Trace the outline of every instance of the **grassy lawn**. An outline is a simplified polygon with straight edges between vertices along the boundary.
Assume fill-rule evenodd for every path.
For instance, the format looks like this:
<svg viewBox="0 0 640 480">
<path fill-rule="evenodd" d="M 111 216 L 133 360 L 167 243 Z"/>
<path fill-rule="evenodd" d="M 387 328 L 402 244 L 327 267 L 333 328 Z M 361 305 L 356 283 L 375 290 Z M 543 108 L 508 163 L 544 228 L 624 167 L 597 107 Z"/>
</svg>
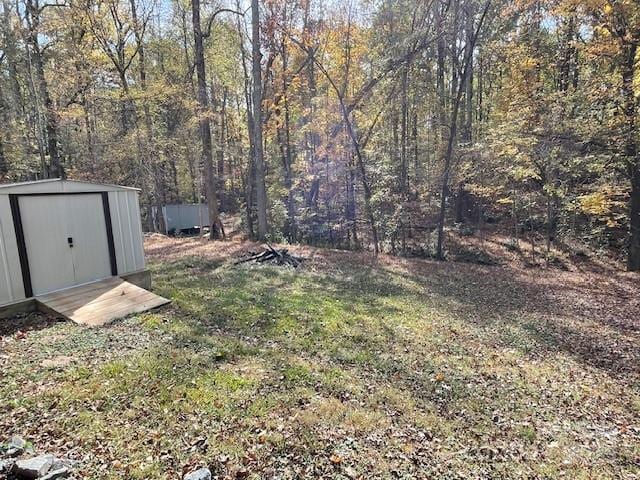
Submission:
<svg viewBox="0 0 640 480">
<path fill-rule="evenodd" d="M 24 436 L 39 450 L 81 460 L 75 471 L 80 478 L 175 478 L 197 466 L 207 466 L 220 478 L 640 478 L 640 276 L 599 271 L 562 271 L 382 258 L 375 263 L 368 255 L 299 248 L 309 259 L 300 270 L 266 266 L 234 265 L 228 259 L 248 246 L 234 242 L 211 246 L 191 239 L 173 240 L 152 237 L 146 244 L 155 291 L 174 300 L 170 307 L 129 318 L 100 329 L 89 329 L 37 315 L 0 324 L 0 442 L 15 433 Z"/>
</svg>

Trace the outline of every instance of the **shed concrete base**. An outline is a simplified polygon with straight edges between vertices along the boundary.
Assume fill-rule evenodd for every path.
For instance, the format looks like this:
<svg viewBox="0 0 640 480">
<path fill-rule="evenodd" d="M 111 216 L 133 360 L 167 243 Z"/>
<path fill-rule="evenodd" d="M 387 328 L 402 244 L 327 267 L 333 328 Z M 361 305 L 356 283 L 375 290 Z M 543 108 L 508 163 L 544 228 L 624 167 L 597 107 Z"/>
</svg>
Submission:
<svg viewBox="0 0 640 480">
<path fill-rule="evenodd" d="M 13 317 L 21 313 L 27 313 L 36 311 L 38 309 L 36 300 L 33 297 L 28 299 L 22 300 L 1 306 L 0 307 L 0 319 L 3 319 Z"/>
<path fill-rule="evenodd" d="M 149 269 L 139 271 L 123 275 L 120 275 L 120 278 L 141 288 L 150 289 L 151 285 L 151 275 Z"/>
</svg>

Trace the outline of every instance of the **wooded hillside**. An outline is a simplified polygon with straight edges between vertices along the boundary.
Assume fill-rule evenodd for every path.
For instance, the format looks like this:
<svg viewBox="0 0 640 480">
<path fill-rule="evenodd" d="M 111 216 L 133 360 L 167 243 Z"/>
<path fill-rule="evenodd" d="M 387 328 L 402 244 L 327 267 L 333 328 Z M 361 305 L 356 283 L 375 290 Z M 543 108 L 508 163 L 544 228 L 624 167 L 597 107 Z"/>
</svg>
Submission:
<svg viewBox="0 0 640 480">
<path fill-rule="evenodd" d="M 629 270 L 640 270 L 640 189 L 638 45 L 640 41 L 640 8 L 634 0 L 459 0 L 348 2 L 313 0 L 220 1 L 146 0 L 2 0 L 0 23 L 0 175 L 5 182 L 60 176 L 130 185 L 142 188 L 143 221 L 148 229 L 162 230 L 162 218 L 152 221 L 151 206 L 169 203 L 209 201 L 212 239 L 224 236 L 220 214 L 240 216 L 248 237 L 445 258 L 449 233 L 473 234 L 494 227 L 511 235 L 514 249 L 524 240 L 549 260 L 553 246 L 589 244 L 625 258 Z"/>
</svg>

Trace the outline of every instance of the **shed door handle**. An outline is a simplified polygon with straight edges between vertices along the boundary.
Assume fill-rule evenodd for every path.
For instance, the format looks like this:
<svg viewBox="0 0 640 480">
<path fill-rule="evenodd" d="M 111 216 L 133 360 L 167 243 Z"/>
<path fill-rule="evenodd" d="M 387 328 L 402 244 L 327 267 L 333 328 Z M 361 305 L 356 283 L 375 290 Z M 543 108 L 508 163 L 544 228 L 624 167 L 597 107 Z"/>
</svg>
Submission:
<svg viewBox="0 0 640 480">
<path fill-rule="evenodd" d="M 69 247 L 72 248 L 73 246 L 73 239 L 72 237 L 68 237 L 67 240 Z"/>
</svg>

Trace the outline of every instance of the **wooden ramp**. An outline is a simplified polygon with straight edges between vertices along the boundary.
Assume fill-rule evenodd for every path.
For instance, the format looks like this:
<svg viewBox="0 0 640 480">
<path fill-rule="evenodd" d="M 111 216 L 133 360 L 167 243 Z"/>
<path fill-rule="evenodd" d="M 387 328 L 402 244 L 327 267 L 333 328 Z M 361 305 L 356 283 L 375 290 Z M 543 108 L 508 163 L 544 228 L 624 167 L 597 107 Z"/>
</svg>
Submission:
<svg viewBox="0 0 640 480">
<path fill-rule="evenodd" d="M 170 301 L 149 291 L 116 277 L 115 277 L 36 297 L 37 301 L 46 309 L 68 318 L 79 324 L 94 326 L 99 326 L 134 313 L 146 311 L 160 306 L 169 303 Z"/>
</svg>

